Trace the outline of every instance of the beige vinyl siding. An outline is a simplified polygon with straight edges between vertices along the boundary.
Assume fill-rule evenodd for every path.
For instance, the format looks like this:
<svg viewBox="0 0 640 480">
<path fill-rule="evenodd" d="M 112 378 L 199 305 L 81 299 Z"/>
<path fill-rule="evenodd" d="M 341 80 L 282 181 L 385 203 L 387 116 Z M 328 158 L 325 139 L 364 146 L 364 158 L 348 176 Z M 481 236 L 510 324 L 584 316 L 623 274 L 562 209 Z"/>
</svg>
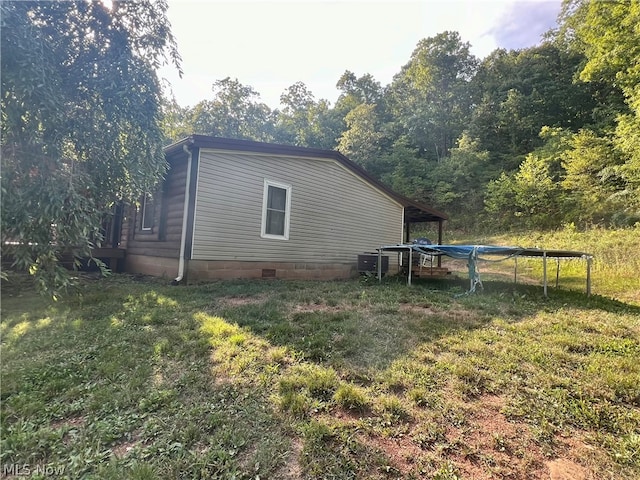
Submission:
<svg viewBox="0 0 640 480">
<path fill-rule="evenodd" d="M 286 261 L 330 263 L 355 263 L 359 252 L 372 251 L 380 245 L 400 242 L 402 237 L 402 206 L 333 160 L 201 150 L 199 166 L 193 241 L 192 260 Z M 264 180 L 292 186 L 289 239 L 261 238 Z"/>
</svg>

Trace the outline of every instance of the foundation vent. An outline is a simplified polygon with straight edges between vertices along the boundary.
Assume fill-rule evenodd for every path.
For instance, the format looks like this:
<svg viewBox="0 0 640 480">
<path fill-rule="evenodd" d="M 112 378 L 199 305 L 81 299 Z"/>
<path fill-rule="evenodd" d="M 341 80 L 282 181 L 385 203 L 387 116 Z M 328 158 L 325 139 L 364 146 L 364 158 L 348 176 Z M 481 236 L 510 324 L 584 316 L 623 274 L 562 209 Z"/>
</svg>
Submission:
<svg viewBox="0 0 640 480">
<path fill-rule="evenodd" d="M 276 269 L 262 269 L 262 278 L 276 278 Z"/>
</svg>

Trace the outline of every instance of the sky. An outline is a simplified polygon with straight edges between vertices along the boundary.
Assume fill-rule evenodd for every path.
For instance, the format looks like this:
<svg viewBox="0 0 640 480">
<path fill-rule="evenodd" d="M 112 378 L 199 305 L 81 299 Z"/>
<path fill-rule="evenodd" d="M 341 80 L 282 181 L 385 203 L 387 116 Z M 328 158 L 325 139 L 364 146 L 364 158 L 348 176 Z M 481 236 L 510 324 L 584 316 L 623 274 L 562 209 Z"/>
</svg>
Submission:
<svg viewBox="0 0 640 480">
<path fill-rule="evenodd" d="M 341 75 L 348 69 L 358 76 L 369 73 L 384 86 L 389 84 L 396 73 L 406 64 L 419 41 L 445 31 L 457 31 L 464 42 L 469 42 L 474 55 L 482 59 L 497 48 L 518 49 L 539 44 L 543 33 L 555 26 L 562 0 L 423 0 L 419 1 L 363 0 L 294 0 L 276 2 L 268 0 L 237 0 L 232 2 L 215 0 L 169 0 L 168 15 L 182 60 L 183 76 L 180 80 L 175 68 L 164 67 L 159 74 L 171 85 L 171 91 L 181 106 L 192 106 L 203 100 L 213 98 L 212 86 L 215 81 L 230 77 L 260 93 L 259 100 L 274 108 L 278 108 L 280 95 L 290 86 L 301 80 L 317 99 L 327 99 L 334 105 L 339 93 L 335 86 Z"/>
</svg>

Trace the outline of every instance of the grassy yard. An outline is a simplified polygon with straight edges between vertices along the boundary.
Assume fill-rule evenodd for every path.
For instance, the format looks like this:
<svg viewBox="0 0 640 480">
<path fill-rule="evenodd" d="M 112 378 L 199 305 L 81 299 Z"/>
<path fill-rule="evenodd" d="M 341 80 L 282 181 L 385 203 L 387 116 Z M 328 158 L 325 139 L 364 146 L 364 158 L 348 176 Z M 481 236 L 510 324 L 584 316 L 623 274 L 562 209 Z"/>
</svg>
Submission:
<svg viewBox="0 0 640 480">
<path fill-rule="evenodd" d="M 499 270 L 486 275 L 484 293 L 466 296 L 467 280 L 419 281 L 409 288 L 401 280 L 326 282 L 239 281 L 175 288 L 160 280 L 118 275 L 106 279 L 84 278 L 80 297 L 70 296 L 53 304 L 35 294 L 18 279 L 2 287 L 1 437 L 2 477 L 134 479 L 198 478 L 245 479 L 371 479 L 415 478 L 450 479 L 635 479 L 640 478 L 640 305 L 631 258 L 623 256 L 594 267 L 594 295 L 588 299 L 581 291 L 582 266 L 568 267 L 569 288 L 551 289 L 548 299 L 534 280 L 513 285 Z M 533 262 L 523 273 L 535 280 L 538 268 Z M 622 281 L 603 280 L 621 271 Z M 490 241 L 512 245 L 513 238 Z"/>
</svg>

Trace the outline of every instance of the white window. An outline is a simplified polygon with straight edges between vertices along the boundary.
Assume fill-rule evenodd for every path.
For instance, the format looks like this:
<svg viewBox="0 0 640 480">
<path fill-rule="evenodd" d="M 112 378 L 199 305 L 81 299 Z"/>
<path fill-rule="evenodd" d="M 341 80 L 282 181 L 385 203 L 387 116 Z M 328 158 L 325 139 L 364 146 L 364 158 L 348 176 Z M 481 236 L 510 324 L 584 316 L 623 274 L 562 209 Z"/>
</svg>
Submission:
<svg viewBox="0 0 640 480">
<path fill-rule="evenodd" d="M 147 194 L 143 197 L 142 212 L 141 226 L 141 230 L 148 231 L 152 230 L 154 226 L 155 220 L 155 201 L 152 195 Z"/>
<path fill-rule="evenodd" d="M 271 238 L 288 240 L 289 236 L 290 213 L 291 197 L 291 186 L 284 184 L 269 181 L 265 179 L 264 184 L 263 200 L 262 223 L 261 236 L 264 238 Z"/>
</svg>

